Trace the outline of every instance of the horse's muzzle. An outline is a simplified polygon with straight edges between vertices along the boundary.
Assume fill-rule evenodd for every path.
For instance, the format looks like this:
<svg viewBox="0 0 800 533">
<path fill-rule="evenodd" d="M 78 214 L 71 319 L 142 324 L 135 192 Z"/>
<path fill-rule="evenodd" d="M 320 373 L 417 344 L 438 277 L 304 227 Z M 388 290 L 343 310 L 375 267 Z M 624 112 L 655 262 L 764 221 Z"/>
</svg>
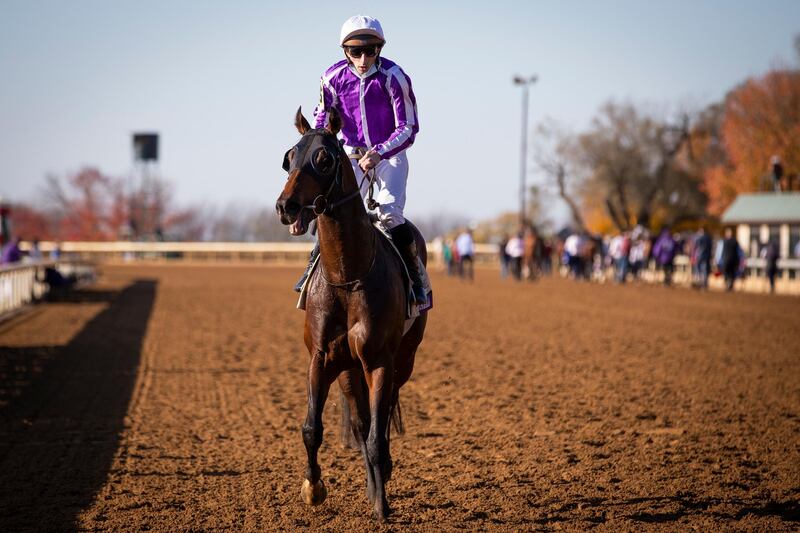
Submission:
<svg viewBox="0 0 800 533">
<path fill-rule="evenodd" d="M 301 205 L 293 200 L 285 198 L 279 198 L 276 204 L 276 210 L 279 215 L 281 222 L 285 225 L 292 224 L 297 218 L 301 210 Z"/>
</svg>

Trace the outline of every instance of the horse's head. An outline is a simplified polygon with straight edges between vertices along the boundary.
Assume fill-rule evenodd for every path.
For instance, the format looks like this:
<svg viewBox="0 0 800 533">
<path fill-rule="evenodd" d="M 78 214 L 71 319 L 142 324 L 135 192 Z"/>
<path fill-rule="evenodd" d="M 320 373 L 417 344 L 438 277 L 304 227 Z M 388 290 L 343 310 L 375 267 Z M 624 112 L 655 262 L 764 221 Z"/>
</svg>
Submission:
<svg viewBox="0 0 800 533">
<path fill-rule="evenodd" d="M 290 226 L 290 234 L 301 235 L 307 231 L 310 222 L 329 208 L 329 196 L 337 182 L 341 190 L 342 170 L 342 149 L 336 136 L 341 127 L 341 120 L 334 108 L 329 111 L 328 126 L 324 129 L 312 129 L 299 108 L 295 118 L 295 125 L 302 137 L 298 143 L 286 152 L 282 167 L 289 173 L 287 182 L 276 204 L 276 208 L 282 223 Z"/>
</svg>

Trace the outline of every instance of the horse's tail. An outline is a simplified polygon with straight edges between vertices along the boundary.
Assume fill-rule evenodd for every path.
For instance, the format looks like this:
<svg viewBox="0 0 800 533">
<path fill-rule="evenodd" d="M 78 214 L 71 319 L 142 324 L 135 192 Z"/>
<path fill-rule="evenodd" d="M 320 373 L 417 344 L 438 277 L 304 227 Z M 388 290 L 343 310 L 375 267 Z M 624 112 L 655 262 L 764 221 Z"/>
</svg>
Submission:
<svg viewBox="0 0 800 533">
<path fill-rule="evenodd" d="M 405 428 L 402 415 L 402 410 L 399 398 L 399 393 L 397 393 L 396 399 L 392 402 L 392 406 L 390 412 L 390 417 L 391 425 L 394 429 L 395 433 L 401 435 L 405 433 Z"/>
<path fill-rule="evenodd" d="M 341 440 L 343 448 L 358 450 L 359 446 L 352 429 L 350 404 L 348 400 L 340 388 L 340 399 L 341 413 L 340 434 Z"/>
</svg>

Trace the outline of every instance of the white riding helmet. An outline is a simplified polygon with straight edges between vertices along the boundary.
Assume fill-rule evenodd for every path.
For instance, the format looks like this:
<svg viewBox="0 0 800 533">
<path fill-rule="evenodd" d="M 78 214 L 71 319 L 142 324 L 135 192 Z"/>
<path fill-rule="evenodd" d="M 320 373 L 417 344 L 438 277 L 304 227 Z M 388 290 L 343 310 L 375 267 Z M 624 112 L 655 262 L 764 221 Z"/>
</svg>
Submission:
<svg viewBox="0 0 800 533">
<path fill-rule="evenodd" d="M 346 20 L 341 28 L 340 37 L 340 45 L 345 45 L 343 44 L 356 35 L 370 35 L 379 38 L 382 42 L 386 43 L 380 22 L 376 19 L 372 17 L 364 15 L 356 15 Z"/>
</svg>

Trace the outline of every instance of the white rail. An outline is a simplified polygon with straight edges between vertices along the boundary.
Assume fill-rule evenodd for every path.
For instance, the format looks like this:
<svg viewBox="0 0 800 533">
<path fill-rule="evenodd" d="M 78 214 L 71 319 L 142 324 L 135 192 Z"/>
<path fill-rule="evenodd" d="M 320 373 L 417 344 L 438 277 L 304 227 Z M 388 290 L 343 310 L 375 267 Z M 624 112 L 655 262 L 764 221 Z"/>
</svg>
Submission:
<svg viewBox="0 0 800 533">
<path fill-rule="evenodd" d="M 308 241 L 292 242 L 118 242 L 65 242 L 58 245 L 64 255 L 74 259 L 96 262 L 108 261 L 115 262 L 145 261 L 166 262 L 192 261 L 213 262 L 272 263 L 272 264 L 305 262 L 314 243 Z M 765 273 L 766 261 L 760 258 L 749 258 L 747 262 L 745 276 L 736 282 L 737 288 L 757 292 L 768 292 L 769 284 Z M 776 282 L 776 290 L 781 293 L 800 294 L 800 259 L 780 259 L 778 263 L 779 273 Z M 474 258 L 477 265 L 498 265 L 498 246 L 489 244 L 476 244 Z M 677 256 L 675 263 L 674 282 L 679 285 L 690 285 L 692 281 L 691 265 L 688 256 Z M 653 261 L 640 275 L 644 281 L 656 283 L 663 279 L 662 271 L 655 269 Z M 442 265 L 441 250 L 436 248 L 433 243 L 428 243 L 430 263 L 438 266 Z M 41 242 L 39 248 L 46 254 L 58 246 L 53 242 Z M 608 268 L 599 275 L 602 280 L 613 280 L 613 275 Z M 723 284 L 720 278 L 712 277 L 710 281 L 712 286 L 718 287 Z M 22 243 L 23 250 L 29 249 L 29 243 Z"/>
<path fill-rule="evenodd" d="M 770 288 L 766 272 L 766 258 L 747 258 L 744 270 L 744 275 L 736 280 L 735 287 L 748 292 L 769 292 Z M 777 264 L 778 272 L 775 283 L 776 293 L 800 295 L 800 259 L 792 258 L 780 258 Z M 673 275 L 673 282 L 678 285 L 692 286 L 693 278 L 690 257 L 682 255 L 675 258 L 675 271 Z M 640 276 L 646 281 L 656 283 L 663 282 L 663 272 L 655 267 L 655 262 L 651 261 L 648 267 Z M 720 289 L 724 288 L 724 281 L 722 277 L 711 275 L 708 282 L 712 288 Z"/>
<path fill-rule="evenodd" d="M 131 242 L 125 241 L 103 242 L 76 242 L 59 243 L 51 242 L 40 242 L 40 250 L 44 253 L 48 253 L 58 247 L 64 255 L 94 261 L 133 261 L 137 260 L 158 261 L 221 261 L 244 262 L 267 262 L 274 263 L 306 261 L 314 243 L 306 241 L 300 242 Z M 497 247 L 493 245 L 479 244 L 475 246 L 475 260 L 480 263 L 497 263 Z M 441 251 L 434 249 L 433 243 L 428 243 L 429 257 L 441 262 Z M 21 243 L 21 249 L 30 250 L 30 243 Z"/>
<path fill-rule="evenodd" d="M 0 319 L 15 311 L 29 303 L 39 300 L 46 296 L 50 287 L 45 281 L 45 272 L 47 268 L 55 268 L 65 279 L 73 276 L 79 282 L 88 280 L 94 276 L 94 266 L 84 261 L 64 260 L 60 261 L 32 261 L 0 266 Z"/>
</svg>

